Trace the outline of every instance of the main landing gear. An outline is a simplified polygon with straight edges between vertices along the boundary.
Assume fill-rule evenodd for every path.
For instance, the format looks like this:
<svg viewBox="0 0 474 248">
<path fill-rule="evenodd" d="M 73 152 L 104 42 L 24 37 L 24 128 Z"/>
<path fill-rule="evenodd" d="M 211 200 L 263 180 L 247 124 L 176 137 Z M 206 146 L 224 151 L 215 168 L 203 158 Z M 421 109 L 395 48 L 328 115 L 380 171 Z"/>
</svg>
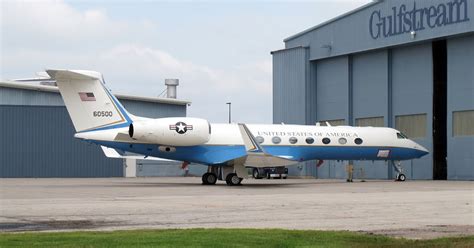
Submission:
<svg viewBox="0 0 474 248">
<path fill-rule="evenodd" d="M 202 185 L 215 185 L 218 180 L 225 180 L 228 186 L 234 186 L 241 185 L 242 180 L 246 173 L 246 169 L 242 166 L 241 167 L 235 166 L 209 166 L 207 172 L 203 174 L 202 179 Z"/>
<path fill-rule="evenodd" d="M 397 172 L 396 179 L 396 181 L 404 181 L 406 180 L 406 176 L 407 175 L 403 174 L 403 168 L 401 167 L 401 163 L 400 161 L 394 162 L 396 161 L 391 161 L 392 166 L 394 167 Z"/>
</svg>

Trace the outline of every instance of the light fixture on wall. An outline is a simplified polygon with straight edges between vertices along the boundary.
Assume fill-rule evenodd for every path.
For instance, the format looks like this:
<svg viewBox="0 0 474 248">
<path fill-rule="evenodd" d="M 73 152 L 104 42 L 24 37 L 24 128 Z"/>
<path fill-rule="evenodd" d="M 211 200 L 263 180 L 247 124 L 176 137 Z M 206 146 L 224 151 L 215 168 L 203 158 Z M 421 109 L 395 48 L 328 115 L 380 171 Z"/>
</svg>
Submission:
<svg viewBox="0 0 474 248">
<path fill-rule="evenodd" d="M 415 39 L 416 35 L 416 32 L 415 31 L 411 31 L 410 34 L 412 39 Z"/>
</svg>

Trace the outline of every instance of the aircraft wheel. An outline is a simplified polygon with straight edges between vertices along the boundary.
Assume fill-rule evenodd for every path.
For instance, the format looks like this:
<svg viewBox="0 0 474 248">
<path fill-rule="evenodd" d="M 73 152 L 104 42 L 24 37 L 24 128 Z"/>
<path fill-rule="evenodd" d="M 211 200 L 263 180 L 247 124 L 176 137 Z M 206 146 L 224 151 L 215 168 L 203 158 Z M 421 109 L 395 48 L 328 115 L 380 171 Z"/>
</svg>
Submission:
<svg viewBox="0 0 474 248">
<path fill-rule="evenodd" d="M 206 173 L 202 176 L 202 184 L 205 185 L 212 185 L 216 184 L 217 180 L 217 176 L 213 173 L 208 173 L 210 172 Z"/>
<path fill-rule="evenodd" d="M 405 181 L 406 180 L 406 176 L 403 174 L 399 174 L 397 178 L 397 181 Z"/>
<path fill-rule="evenodd" d="M 226 181 L 227 185 L 232 186 L 240 185 L 242 180 L 242 178 L 239 178 L 236 173 L 231 173 L 226 176 Z"/>
<path fill-rule="evenodd" d="M 252 173 L 254 178 L 257 179 L 262 179 L 262 177 L 260 177 L 259 172 L 257 168 L 255 168 L 253 169 L 253 173 Z"/>
</svg>

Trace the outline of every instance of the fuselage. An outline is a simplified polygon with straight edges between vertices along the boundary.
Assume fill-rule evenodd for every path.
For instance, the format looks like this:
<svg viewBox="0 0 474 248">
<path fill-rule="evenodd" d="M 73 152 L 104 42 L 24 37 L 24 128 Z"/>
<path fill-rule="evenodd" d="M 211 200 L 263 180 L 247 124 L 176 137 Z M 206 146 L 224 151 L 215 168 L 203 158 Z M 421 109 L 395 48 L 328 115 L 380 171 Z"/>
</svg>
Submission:
<svg viewBox="0 0 474 248">
<path fill-rule="evenodd" d="M 247 124 L 248 128 L 266 152 L 274 156 L 283 157 L 298 162 L 318 159 L 323 160 L 407 160 L 421 157 L 429 153 L 424 147 L 407 138 L 397 130 L 390 128 L 372 127 L 326 126 L 292 125 L 279 125 Z M 120 150 L 156 157 L 175 160 L 212 165 L 227 165 L 226 162 L 246 155 L 244 143 L 237 124 L 211 124 L 210 137 L 209 141 L 203 144 L 194 146 L 171 146 L 164 144 L 142 142 L 126 138 L 117 139 L 119 133 L 127 133 L 126 129 L 116 129 L 78 133 L 76 137 L 95 143 Z"/>
</svg>

